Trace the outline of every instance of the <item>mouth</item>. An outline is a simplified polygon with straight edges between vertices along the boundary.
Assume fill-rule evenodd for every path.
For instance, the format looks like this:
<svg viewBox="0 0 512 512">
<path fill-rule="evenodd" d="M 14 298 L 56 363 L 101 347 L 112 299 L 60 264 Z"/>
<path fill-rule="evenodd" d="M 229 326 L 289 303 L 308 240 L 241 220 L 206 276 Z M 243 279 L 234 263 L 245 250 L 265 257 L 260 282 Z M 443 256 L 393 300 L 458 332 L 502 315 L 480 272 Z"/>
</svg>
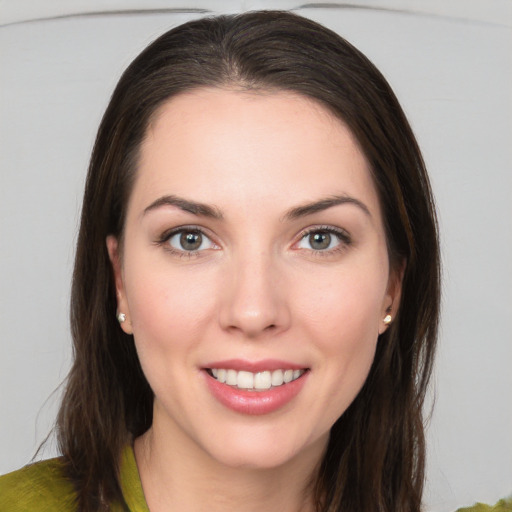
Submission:
<svg viewBox="0 0 512 512">
<path fill-rule="evenodd" d="M 274 359 L 254 360 L 232 359 L 207 363 L 202 369 L 203 374 L 206 378 L 206 384 L 213 397 L 224 406 L 239 414 L 252 415 L 262 415 L 277 412 L 293 401 L 305 386 L 311 372 L 310 368 L 292 362 Z"/>
<path fill-rule="evenodd" d="M 294 381 L 302 377 L 309 369 L 293 369 L 287 368 L 254 372 L 222 368 L 205 368 L 208 375 L 220 383 L 228 385 L 238 389 L 257 392 L 266 391 L 281 387 Z"/>
</svg>

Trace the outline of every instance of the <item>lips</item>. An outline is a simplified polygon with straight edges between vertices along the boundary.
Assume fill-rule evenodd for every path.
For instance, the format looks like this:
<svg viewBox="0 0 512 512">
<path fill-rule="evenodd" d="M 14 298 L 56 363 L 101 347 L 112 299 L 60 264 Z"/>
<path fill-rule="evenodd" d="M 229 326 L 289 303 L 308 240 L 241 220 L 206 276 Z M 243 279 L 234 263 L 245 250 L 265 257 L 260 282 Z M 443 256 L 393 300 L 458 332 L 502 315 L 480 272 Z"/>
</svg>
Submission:
<svg viewBox="0 0 512 512">
<path fill-rule="evenodd" d="M 250 362 L 238 360 L 232 360 L 212 363 L 203 369 L 206 377 L 206 383 L 211 393 L 221 404 L 238 413 L 253 415 L 266 414 L 279 410 L 293 400 L 302 389 L 310 372 L 308 368 L 282 361 L 270 360 L 255 362 Z"/>
</svg>

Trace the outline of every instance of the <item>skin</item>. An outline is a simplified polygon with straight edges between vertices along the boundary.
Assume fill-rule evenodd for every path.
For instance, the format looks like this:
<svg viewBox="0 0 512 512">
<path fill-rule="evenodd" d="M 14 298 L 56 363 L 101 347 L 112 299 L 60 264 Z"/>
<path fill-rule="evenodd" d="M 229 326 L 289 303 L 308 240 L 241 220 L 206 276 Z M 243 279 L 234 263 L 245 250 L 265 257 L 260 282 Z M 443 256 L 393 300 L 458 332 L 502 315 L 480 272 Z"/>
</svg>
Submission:
<svg viewBox="0 0 512 512">
<path fill-rule="evenodd" d="M 135 453 L 147 502 L 152 512 L 172 510 L 313 510 L 309 484 L 323 455 L 332 423 L 345 411 L 363 385 L 373 361 L 379 334 L 387 328 L 383 320 L 399 301 L 400 278 L 390 270 L 379 200 L 365 158 L 347 127 L 316 102 L 292 93 L 202 89 L 174 97 L 161 108 L 148 130 L 142 149 L 135 184 L 129 201 L 122 248 L 113 236 L 106 240 L 116 279 L 119 310 L 127 314 L 122 328 L 134 337 L 141 364 L 155 395 L 153 427 L 135 442 Z M 204 367 L 210 362 L 236 358 L 247 360 L 280 359 L 308 369 L 306 382 L 297 397 L 275 412 L 256 416 L 238 413 L 219 403 L 206 386 Z M 183 226 L 204 231 L 201 249 L 191 253 L 180 246 L 180 233 L 164 241 L 169 230 Z M 209 205 L 218 218 L 190 212 L 171 204 L 154 205 L 161 198 L 170 195 Z M 332 205 L 297 217 L 290 211 L 335 196 L 359 201 Z M 339 230 L 341 235 L 331 233 L 328 249 L 319 249 L 308 230 L 325 236 L 325 229 Z"/>
</svg>

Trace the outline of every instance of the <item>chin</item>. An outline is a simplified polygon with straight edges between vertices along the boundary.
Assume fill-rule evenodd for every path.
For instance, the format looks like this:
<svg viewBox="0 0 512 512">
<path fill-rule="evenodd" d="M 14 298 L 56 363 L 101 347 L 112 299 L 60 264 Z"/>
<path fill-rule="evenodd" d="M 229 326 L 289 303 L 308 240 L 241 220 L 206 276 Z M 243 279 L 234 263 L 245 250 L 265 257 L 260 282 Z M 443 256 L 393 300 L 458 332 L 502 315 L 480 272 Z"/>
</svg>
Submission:
<svg viewBox="0 0 512 512">
<path fill-rule="evenodd" d="M 295 439 L 285 431 L 283 436 L 272 432 L 266 433 L 255 433 L 251 435 L 243 433 L 227 436 L 224 442 L 206 448 L 212 458 L 226 467 L 256 470 L 268 470 L 280 467 L 298 459 L 307 458 L 311 463 L 311 458 L 319 460 L 323 453 L 328 440 L 328 434 L 313 442 L 306 442 L 302 439 Z"/>
<path fill-rule="evenodd" d="M 270 470 L 284 465 L 293 459 L 298 454 L 287 452 L 278 451 L 272 449 L 257 451 L 254 449 L 244 450 L 246 449 L 235 451 L 232 446 L 228 453 L 224 452 L 220 454 L 212 454 L 219 463 L 227 467 L 239 469 L 258 470 Z"/>
</svg>

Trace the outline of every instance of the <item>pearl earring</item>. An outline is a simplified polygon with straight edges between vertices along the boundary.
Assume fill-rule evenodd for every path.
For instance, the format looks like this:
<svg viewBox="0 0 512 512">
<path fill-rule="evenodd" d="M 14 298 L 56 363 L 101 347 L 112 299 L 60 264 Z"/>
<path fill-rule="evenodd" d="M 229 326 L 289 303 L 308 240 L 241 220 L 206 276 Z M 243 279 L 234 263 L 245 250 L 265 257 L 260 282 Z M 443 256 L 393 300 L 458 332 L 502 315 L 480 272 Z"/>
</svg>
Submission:
<svg viewBox="0 0 512 512">
<path fill-rule="evenodd" d="M 121 312 L 122 313 L 118 313 L 117 318 L 118 322 L 121 323 L 125 322 L 126 318 L 126 316 L 125 314 Z"/>
<path fill-rule="evenodd" d="M 390 324 L 392 320 L 392 316 L 389 314 L 388 314 L 384 317 L 383 322 L 384 324 L 388 325 Z"/>
</svg>

